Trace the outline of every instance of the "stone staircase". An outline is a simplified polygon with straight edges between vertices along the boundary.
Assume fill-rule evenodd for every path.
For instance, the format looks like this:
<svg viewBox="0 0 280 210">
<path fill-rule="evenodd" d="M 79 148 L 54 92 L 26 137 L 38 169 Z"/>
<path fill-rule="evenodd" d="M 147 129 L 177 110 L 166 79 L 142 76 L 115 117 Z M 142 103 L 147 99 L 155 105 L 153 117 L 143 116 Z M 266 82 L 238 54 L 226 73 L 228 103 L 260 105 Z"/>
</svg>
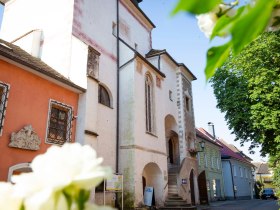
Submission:
<svg viewBox="0 0 280 210">
<path fill-rule="evenodd" d="M 177 172 L 176 168 L 170 168 L 168 172 L 168 196 L 164 204 L 164 207 L 162 207 L 159 209 L 166 210 L 195 210 L 197 209 L 196 206 L 192 206 L 189 204 L 178 195 L 177 180 Z"/>
</svg>

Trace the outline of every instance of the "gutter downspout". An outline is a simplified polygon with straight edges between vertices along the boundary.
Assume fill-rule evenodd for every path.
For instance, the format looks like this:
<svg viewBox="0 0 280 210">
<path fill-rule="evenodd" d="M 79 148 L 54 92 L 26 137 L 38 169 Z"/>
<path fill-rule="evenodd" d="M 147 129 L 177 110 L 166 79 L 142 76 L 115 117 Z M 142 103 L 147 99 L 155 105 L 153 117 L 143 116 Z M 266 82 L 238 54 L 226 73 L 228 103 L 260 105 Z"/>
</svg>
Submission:
<svg viewBox="0 0 280 210">
<path fill-rule="evenodd" d="M 117 53 L 116 51 L 117 57 L 117 95 L 116 106 L 117 110 L 116 115 L 116 173 L 120 172 L 119 171 L 119 90 L 120 86 L 119 82 L 120 78 L 119 77 L 120 63 L 119 54 L 120 56 L 119 47 L 119 0 L 116 0 L 117 7 L 116 5 L 117 12 L 116 10 L 117 15 L 117 19 L 116 23 L 117 29 Z"/>
<path fill-rule="evenodd" d="M 230 164 L 231 172 L 232 181 L 232 185 L 234 197 L 235 201 L 236 199 L 236 193 L 234 189 L 234 185 L 235 187 L 234 182 L 234 181 L 232 169 L 232 165 L 230 160 L 228 160 L 229 164 Z"/>
</svg>

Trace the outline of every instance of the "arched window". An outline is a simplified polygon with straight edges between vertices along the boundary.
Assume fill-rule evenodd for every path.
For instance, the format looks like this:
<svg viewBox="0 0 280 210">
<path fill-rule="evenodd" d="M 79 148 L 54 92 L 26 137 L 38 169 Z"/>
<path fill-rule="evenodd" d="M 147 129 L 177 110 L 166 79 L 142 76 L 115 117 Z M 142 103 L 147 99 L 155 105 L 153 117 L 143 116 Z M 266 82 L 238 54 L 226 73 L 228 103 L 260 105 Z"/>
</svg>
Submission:
<svg viewBox="0 0 280 210">
<path fill-rule="evenodd" d="M 21 173 L 33 172 L 32 171 L 32 170 L 30 166 L 30 163 L 19 163 L 21 164 L 14 165 L 9 168 L 8 175 L 8 181 L 11 182 L 11 179 L 12 175 L 17 175 Z"/>
<path fill-rule="evenodd" d="M 100 103 L 106 106 L 111 107 L 110 98 L 109 92 L 101 85 L 99 85 L 99 103 Z"/>
<path fill-rule="evenodd" d="M 153 102 L 154 104 L 153 97 L 153 83 L 150 75 L 146 75 L 145 82 L 145 93 L 146 117 L 146 131 L 152 133 L 156 132 L 155 131 L 154 124 L 154 111 Z"/>
</svg>

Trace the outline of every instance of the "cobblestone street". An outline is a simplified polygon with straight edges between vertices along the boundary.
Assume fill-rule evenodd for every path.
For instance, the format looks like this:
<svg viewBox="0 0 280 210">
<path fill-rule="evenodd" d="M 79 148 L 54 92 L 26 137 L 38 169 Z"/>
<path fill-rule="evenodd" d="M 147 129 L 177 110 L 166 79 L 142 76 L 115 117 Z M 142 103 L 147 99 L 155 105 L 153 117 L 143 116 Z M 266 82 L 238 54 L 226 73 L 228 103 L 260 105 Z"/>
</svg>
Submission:
<svg viewBox="0 0 280 210">
<path fill-rule="evenodd" d="M 199 205 L 198 210 L 276 210 L 280 209 L 280 207 L 275 200 L 265 200 L 255 199 L 253 200 L 245 200 L 225 201 L 219 201 L 211 203 L 210 204 L 209 206 L 200 206 Z"/>
</svg>

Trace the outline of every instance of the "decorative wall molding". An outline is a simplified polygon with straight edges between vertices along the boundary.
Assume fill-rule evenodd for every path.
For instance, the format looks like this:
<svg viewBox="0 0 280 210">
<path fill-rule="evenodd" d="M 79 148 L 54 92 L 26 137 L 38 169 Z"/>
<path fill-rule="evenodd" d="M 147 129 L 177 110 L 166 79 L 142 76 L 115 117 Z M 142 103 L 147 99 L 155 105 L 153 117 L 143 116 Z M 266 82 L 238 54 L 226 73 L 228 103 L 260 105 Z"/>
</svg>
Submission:
<svg viewBox="0 0 280 210">
<path fill-rule="evenodd" d="M 40 148 L 41 141 L 39 137 L 34 131 L 31 125 L 28 125 L 26 126 L 16 133 L 14 131 L 11 135 L 11 141 L 9 145 L 11 147 L 30 150 L 39 150 Z"/>
</svg>

